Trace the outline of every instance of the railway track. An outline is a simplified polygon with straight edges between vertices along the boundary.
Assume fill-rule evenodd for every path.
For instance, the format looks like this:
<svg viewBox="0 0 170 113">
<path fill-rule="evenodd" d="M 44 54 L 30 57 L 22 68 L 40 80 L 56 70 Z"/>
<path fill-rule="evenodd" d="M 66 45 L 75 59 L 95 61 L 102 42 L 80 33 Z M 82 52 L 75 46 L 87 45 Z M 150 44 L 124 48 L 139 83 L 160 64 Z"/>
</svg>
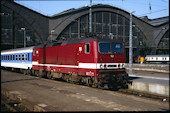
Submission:
<svg viewBox="0 0 170 113">
<path fill-rule="evenodd" d="M 146 98 L 149 99 L 156 100 L 164 102 L 169 102 L 169 97 L 162 96 L 153 94 L 146 93 L 144 92 L 136 91 L 125 89 L 120 89 L 116 92 L 127 94 L 130 95 L 134 95 L 140 97 Z"/>
<path fill-rule="evenodd" d="M 8 103 L 3 100 L 1 100 L 1 112 L 19 112 L 15 107 L 16 104 L 14 103 Z"/>
<path fill-rule="evenodd" d="M 26 112 L 31 111 L 27 108 L 26 107 L 26 106 L 22 104 L 21 106 L 21 104 L 17 99 L 16 101 L 13 97 L 12 99 L 8 97 L 8 96 L 3 94 L 2 92 L 1 95 L 1 112 L 18 112 L 23 111 L 21 112 Z"/>
</svg>

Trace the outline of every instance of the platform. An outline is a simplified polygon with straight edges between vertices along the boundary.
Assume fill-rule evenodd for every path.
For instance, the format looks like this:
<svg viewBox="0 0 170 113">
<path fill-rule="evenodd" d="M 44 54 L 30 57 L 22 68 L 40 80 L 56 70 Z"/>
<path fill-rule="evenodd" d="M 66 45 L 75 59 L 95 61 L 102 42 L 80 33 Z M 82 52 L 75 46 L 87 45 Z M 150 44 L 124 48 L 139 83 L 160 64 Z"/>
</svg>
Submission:
<svg viewBox="0 0 170 113">
<path fill-rule="evenodd" d="M 129 80 L 133 83 L 128 85 L 128 88 L 132 90 L 144 92 L 153 94 L 163 96 L 169 97 L 169 74 L 167 73 L 150 72 L 143 71 L 133 71 L 133 73 L 131 74 L 129 74 Z"/>
<path fill-rule="evenodd" d="M 145 64 L 133 63 L 132 68 L 133 66 L 133 70 L 141 71 L 145 71 L 158 72 L 169 73 L 169 64 Z M 126 69 L 129 70 L 129 65 L 130 64 L 126 63 Z"/>
</svg>

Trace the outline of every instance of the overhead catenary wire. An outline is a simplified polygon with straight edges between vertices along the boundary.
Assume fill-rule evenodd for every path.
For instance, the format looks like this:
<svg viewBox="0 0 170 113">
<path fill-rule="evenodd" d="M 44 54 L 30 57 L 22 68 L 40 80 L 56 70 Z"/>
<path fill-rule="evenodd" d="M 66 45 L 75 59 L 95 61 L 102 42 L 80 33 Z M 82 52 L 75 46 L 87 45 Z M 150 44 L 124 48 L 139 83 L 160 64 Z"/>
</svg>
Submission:
<svg viewBox="0 0 170 113">
<path fill-rule="evenodd" d="M 159 10 L 151 12 L 152 13 L 157 13 L 163 11 L 168 10 L 170 9 L 161 9 L 163 10 Z M 139 17 L 144 15 L 151 14 L 149 13 L 144 13 L 146 14 L 135 15 Z"/>
</svg>

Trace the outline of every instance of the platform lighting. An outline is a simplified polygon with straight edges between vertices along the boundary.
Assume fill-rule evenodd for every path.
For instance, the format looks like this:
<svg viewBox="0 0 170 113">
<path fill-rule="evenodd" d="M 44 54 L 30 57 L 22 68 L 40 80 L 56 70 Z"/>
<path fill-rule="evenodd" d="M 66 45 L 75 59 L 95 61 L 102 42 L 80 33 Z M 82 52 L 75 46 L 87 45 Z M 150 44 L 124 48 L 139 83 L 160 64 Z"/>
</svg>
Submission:
<svg viewBox="0 0 170 113">
<path fill-rule="evenodd" d="M 52 41 L 52 33 L 56 31 L 55 30 L 51 30 L 51 43 Z"/>
<path fill-rule="evenodd" d="M 133 56 L 133 45 L 132 40 L 133 42 L 132 36 L 133 38 L 132 29 L 132 14 L 136 12 L 134 11 L 133 10 L 130 14 L 130 25 L 129 38 L 129 73 L 132 74 L 133 73 L 132 70 Z"/>
<path fill-rule="evenodd" d="M 90 6 L 89 13 L 89 32 L 92 32 L 92 0 L 90 0 L 90 4 L 89 8 Z"/>
<path fill-rule="evenodd" d="M 26 32 L 25 28 L 21 28 L 22 31 L 24 31 L 24 49 L 26 46 Z"/>
</svg>

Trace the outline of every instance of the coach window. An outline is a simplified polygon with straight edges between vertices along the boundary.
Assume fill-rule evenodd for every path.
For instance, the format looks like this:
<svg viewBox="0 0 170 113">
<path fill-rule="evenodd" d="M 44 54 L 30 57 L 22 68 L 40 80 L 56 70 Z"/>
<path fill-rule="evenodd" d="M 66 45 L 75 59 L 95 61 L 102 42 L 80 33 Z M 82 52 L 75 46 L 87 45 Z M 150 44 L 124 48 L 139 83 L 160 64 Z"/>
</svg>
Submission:
<svg viewBox="0 0 170 113">
<path fill-rule="evenodd" d="M 90 53 L 90 44 L 88 43 L 86 44 L 85 45 L 85 53 L 88 54 Z"/>
<path fill-rule="evenodd" d="M 26 62 L 28 60 L 27 55 L 26 53 L 25 56 L 24 55 Z"/>
<path fill-rule="evenodd" d="M 27 55 L 27 60 L 29 61 L 30 60 L 29 57 L 29 52 Z"/>
<path fill-rule="evenodd" d="M 19 53 L 19 60 L 21 60 L 21 55 Z"/>
<path fill-rule="evenodd" d="M 27 61 L 27 57 L 25 56 L 28 54 L 24 54 L 24 60 Z"/>
<path fill-rule="evenodd" d="M 13 59 L 12 59 L 14 62 L 14 56 L 13 54 Z"/>
<path fill-rule="evenodd" d="M 24 61 L 25 54 L 22 54 L 22 61 Z"/>
<path fill-rule="evenodd" d="M 15 55 L 15 61 L 17 61 L 17 55 Z"/>
</svg>

